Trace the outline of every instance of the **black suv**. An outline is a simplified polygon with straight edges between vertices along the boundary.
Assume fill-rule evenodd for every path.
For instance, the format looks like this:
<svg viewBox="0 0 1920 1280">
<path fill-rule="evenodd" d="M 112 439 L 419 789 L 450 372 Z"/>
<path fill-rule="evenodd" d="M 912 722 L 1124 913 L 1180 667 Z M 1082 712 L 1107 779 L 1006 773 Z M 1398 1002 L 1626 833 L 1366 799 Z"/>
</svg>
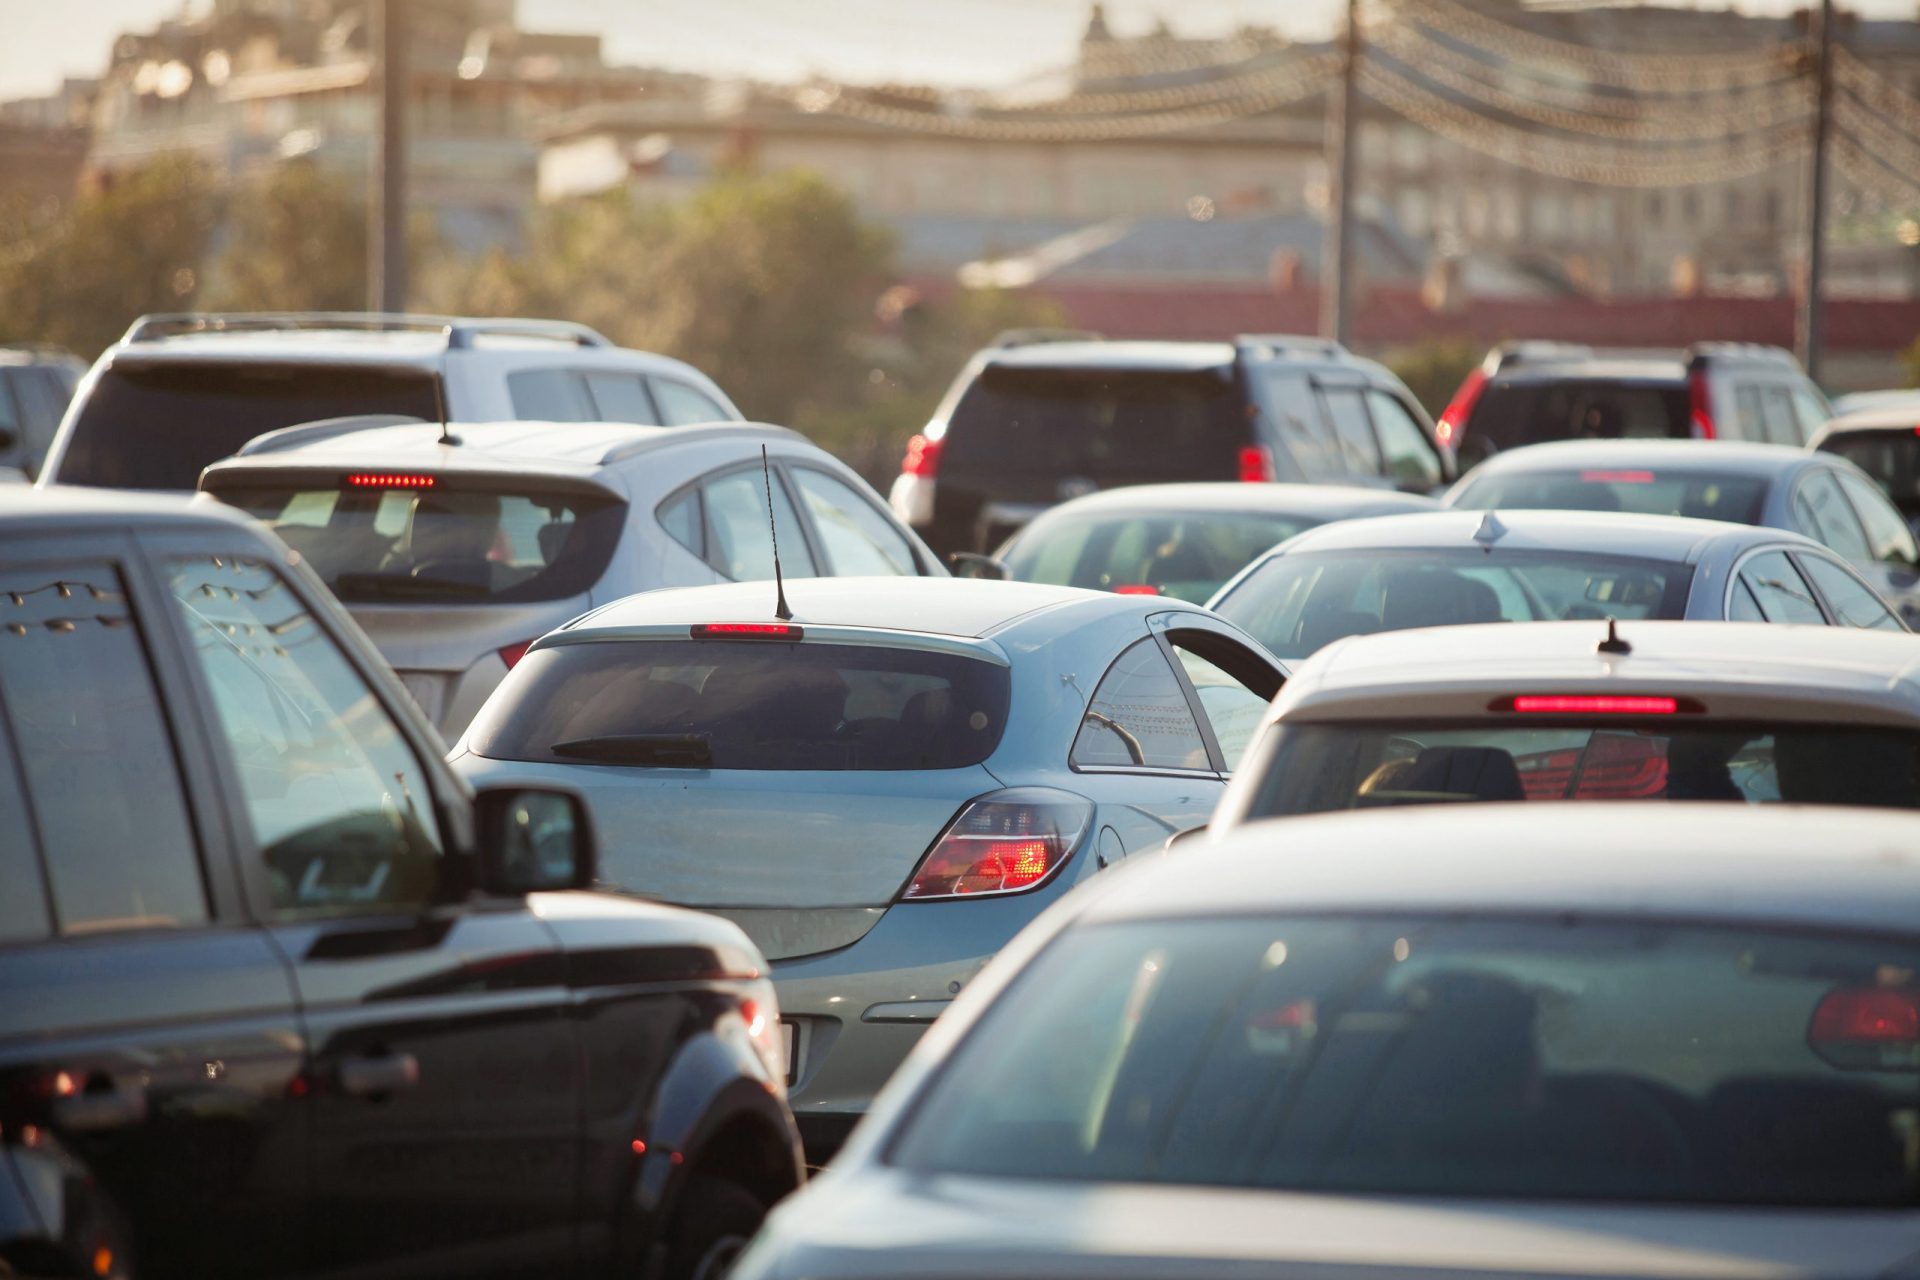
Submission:
<svg viewBox="0 0 1920 1280">
<path fill-rule="evenodd" d="M 1048 506 L 1089 492 L 1135 484 L 1193 480 L 1312 481 L 1390 486 L 1425 494 L 1454 479 L 1453 461 L 1415 398 L 1389 370 L 1324 339 L 1254 334 L 1229 343 L 1043 340 L 1027 332 L 979 352 L 957 378 L 931 424 L 911 441 L 889 502 L 938 554 L 988 550 Z"/>
<path fill-rule="evenodd" d="M 692 1277 L 726 1259 L 803 1174 L 766 964 L 738 928 L 714 917 L 578 889 L 592 878 L 593 846 L 583 803 L 563 790 L 470 790 L 444 764 L 435 735 L 369 645 L 295 554 L 244 517 L 210 500 L 0 490 L 0 1067 L 0 1276 L 462 1275 L 499 1270 Z"/>
<path fill-rule="evenodd" d="M 1706 343 L 1681 351 L 1603 350 L 1555 342 L 1521 342 L 1500 345 L 1464 380 L 1438 422 L 1439 439 L 1453 448 L 1463 467 L 1470 468 L 1496 452 L 1535 443 L 1578 438 L 1695 438 L 1803 445 L 1833 415 L 1829 403 L 1788 352 L 1776 347 L 1733 343 Z"/>
<path fill-rule="evenodd" d="M 50 447 L 62 417 L 86 366 L 71 355 L 49 348 L 0 346 L 0 469 L 16 471 L 28 481 L 36 477 Z"/>
</svg>

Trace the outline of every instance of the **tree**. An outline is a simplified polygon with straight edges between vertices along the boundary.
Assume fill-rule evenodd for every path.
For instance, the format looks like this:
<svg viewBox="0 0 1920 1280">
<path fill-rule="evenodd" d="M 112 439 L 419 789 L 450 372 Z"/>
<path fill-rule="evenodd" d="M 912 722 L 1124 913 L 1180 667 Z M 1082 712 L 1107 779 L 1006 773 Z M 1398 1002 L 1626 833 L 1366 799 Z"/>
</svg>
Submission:
<svg viewBox="0 0 1920 1280">
<path fill-rule="evenodd" d="M 275 166 L 235 189 L 224 244 L 207 275 L 206 306 L 218 310 L 359 310 L 366 296 L 367 213 L 362 195 L 321 173 L 311 161 L 299 160 Z"/>
<path fill-rule="evenodd" d="M 1407 385 L 1431 416 L 1438 418 L 1462 382 L 1485 359 L 1486 345 L 1459 336 L 1430 339 L 1388 355 L 1384 362 Z"/>
</svg>

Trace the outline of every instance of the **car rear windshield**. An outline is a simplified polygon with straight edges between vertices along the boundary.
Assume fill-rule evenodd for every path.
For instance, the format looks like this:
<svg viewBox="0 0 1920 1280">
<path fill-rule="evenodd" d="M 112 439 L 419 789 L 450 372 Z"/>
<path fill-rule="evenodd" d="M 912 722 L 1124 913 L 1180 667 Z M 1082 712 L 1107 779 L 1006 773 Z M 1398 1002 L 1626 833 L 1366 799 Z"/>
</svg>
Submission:
<svg viewBox="0 0 1920 1280">
<path fill-rule="evenodd" d="M 1251 800 L 1250 818 L 1412 804 L 1490 801 L 1622 800 L 1719 800 L 1752 803 L 1813 803 L 1908 808 L 1920 807 L 1920 736 L 1909 732 L 1836 727 L 1643 722 L 1620 716 L 1583 721 L 1525 715 L 1476 723 L 1282 723 L 1260 747 L 1262 781 Z M 1514 718 L 1546 720 L 1540 725 L 1511 723 Z"/>
<path fill-rule="evenodd" d="M 340 599 L 348 603 L 401 602 L 458 605 L 551 601 L 586 594 L 605 570 L 620 537 L 626 506 L 608 494 L 577 491 L 559 492 L 528 485 L 402 488 L 365 484 L 379 473 L 361 473 L 295 483 L 214 481 L 213 493 L 261 520 L 304 557 Z"/>
<path fill-rule="evenodd" d="M 1920 429 L 1884 431 L 1849 433 L 1832 438 L 1822 446 L 1822 451 L 1834 453 L 1852 462 L 1870 475 L 1905 513 L 1912 515 L 1920 505 Z"/>
<path fill-rule="evenodd" d="M 1278 543 L 1319 522 L 1310 518 L 1254 513 L 1185 513 L 1048 519 L 1022 536 L 1004 555 L 1013 579 L 1102 590 L 1149 587 L 1158 593 L 1201 604 L 1248 563 Z"/>
<path fill-rule="evenodd" d="M 1234 478 L 1240 449 L 1250 443 L 1250 428 L 1229 369 L 1190 371 L 987 367 L 965 393 L 949 419 L 941 465 L 941 476 L 1041 478 L 1050 481 L 1084 479 L 1099 487 L 1167 480 Z"/>
<path fill-rule="evenodd" d="M 436 377 L 419 371 L 335 365 L 214 364 L 197 362 L 165 365 L 119 363 L 101 372 L 80 409 L 57 476 L 61 483 L 137 489 L 193 490 L 204 466 L 231 455 L 259 434 L 296 424 L 356 414 L 399 414 L 433 421 L 440 412 Z"/>
<path fill-rule="evenodd" d="M 1576 438 L 1686 438 L 1690 436 L 1689 399 L 1685 383 L 1677 377 L 1673 384 L 1573 378 L 1544 381 L 1495 379 L 1485 387 L 1465 427 L 1465 438 L 1474 441 L 1479 449 L 1505 450 L 1533 443 Z"/>
<path fill-rule="evenodd" d="M 1920 946 L 1912 940 L 1635 920 L 1335 913 L 1128 922 L 1073 928 L 1040 955 L 952 1054 L 886 1157 L 908 1171 L 998 1178 L 1203 1185 L 1338 1193 L 1879 1208 L 1915 1205 L 1920 1156 L 1912 1125 L 1920 1100 Z"/>
<path fill-rule="evenodd" d="M 1007 669 L 986 661 L 921 649 L 805 642 L 713 640 L 637 640 L 562 645 L 529 653 L 477 720 L 468 741 L 479 756 L 515 760 L 762 771 L 887 771 L 961 768 L 982 762 L 995 749 L 1006 723 L 1011 684 Z"/>
<path fill-rule="evenodd" d="M 1643 559 L 1570 552 L 1476 550 L 1375 550 L 1285 554 L 1266 561 L 1213 607 L 1284 658 L 1302 659 L 1327 644 L 1350 635 L 1459 624 L 1584 619 L 1676 619 L 1684 617 L 1692 578 L 1691 566 Z"/>
<path fill-rule="evenodd" d="M 1694 517 L 1747 524 L 1758 523 L 1770 481 L 1763 477 L 1693 471 L 1678 472 L 1646 467 L 1621 466 L 1479 475 L 1467 482 L 1451 504 L 1462 509 L 1555 509 Z"/>
</svg>

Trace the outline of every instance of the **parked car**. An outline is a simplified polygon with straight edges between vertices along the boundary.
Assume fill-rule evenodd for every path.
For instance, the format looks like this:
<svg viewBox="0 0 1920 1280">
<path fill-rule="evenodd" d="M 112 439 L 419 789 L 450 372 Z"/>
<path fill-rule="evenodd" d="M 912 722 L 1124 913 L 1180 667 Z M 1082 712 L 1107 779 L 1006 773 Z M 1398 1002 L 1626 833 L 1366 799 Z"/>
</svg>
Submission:
<svg viewBox="0 0 1920 1280">
<path fill-rule="evenodd" d="M 960 373 L 930 425 L 910 443 L 890 496 L 894 510 L 942 554 L 987 551 L 1052 504 L 1103 489 L 1163 481 L 1233 480 L 1357 483 L 1429 493 L 1453 479 L 1451 456 L 1434 441 L 1432 425 L 1414 397 L 1389 370 L 1322 339 L 1257 334 L 1229 343 L 1023 340 L 983 350 Z"/>
<path fill-rule="evenodd" d="M 593 607 L 654 588 L 772 578 L 773 555 L 767 502 L 771 491 L 785 572 L 790 579 L 834 574 L 947 576 L 945 568 L 857 474 L 795 432 L 761 424 L 722 424 L 669 428 L 611 424 L 495 423 L 440 426 L 349 419 L 285 429 L 250 443 L 201 477 L 203 489 L 261 519 L 305 557 L 379 646 L 421 707 L 452 742 L 533 639 Z M 771 459 L 771 473 L 762 473 L 762 447 Z"/>
<path fill-rule="evenodd" d="M 1896 851 L 1920 841 L 1915 817 L 1815 809 L 1764 814 L 1694 807 L 1569 806 L 1549 825 L 1524 808 L 1470 805 L 1422 814 L 1344 814 L 1253 825 L 1217 847 L 1171 853 L 1080 894 L 1022 934 L 920 1043 L 827 1177 L 778 1208 L 733 1275 L 738 1280 L 1110 1275 L 1209 1280 L 1248 1276 L 1362 1274 L 1404 1277 L 1815 1275 L 1863 1280 L 1902 1266 L 1919 1238 L 1908 1133 L 1920 1050 L 1920 869 Z"/>
<path fill-rule="evenodd" d="M 740 419 L 742 415 L 710 379 L 681 360 L 620 348 L 586 326 L 543 320 L 300 313 L 152 315 L 139 319 L 84 378 L 48 457 L 42 482 L 108 487 L 191 491 L 201 470 L 264 432 L 300 423 L 349 415 L 391 414 L 427 421 L 612 421 L 670 425 Z"/>
<path fill-rule="evenodd" d="M 964 555 L 955 562 L 961 576 L 996 577 L 1114 591 L 1167 595 L 1199 604 L 1262 552 L 1307 528 L 1344 519 L 1438 509 L 1438 503 L 1425 497 L 1351 485 L 1200 483 L 1144 485 L 1082 496 L 1045 511 L 1001 546 L 993 559 Z"/>
<path fill-rule="evenodd" d="M 1920 529 L 1920 403 L 1914 406 L 1873 409 L 1837 417 L 1816 435 L 1810 445 L 1814 450 L 1839 456 L 1858 467 L 1874 480 L 1913 530 Z"/>
<path fill-rule="evenodd" d="M 1302 663 L 1273 707 L 1209 825 L 1214 837 L 1259 818 L 1359 808 L 1460 801 L 1695 800 L 1920 808 L 1920 688 L 1907 676 L 1916 665 L 1915 642 L 1903 634 L 1796 626 L 1591 621 L 1520 626 L 1469 626 L 1351 638 Z M 1665 825 L 1643 817 L 1643 836 Z"/>
<path fill-rule="evenodd" d="M 29 480 L 37 476 L 64 411 L 85 368 L 77 358 L 57 349 L 0 346 L 0 473 L 13 472 Z"/>
<path fill-rule="evenodd" d="M 715 912 L 740 924 L 772 961 L 789 1041 L 788 1081 L 809 1154 L 830 1154 L 928 1023 L 1023 924 L 1093 875 L 1206 818 L 1239 751 L 1285 673 L 1238 629 L 1185 602 L 1029 584 L 901 579 L 822 579 L 788 584 L 792 620 L 776 619 L 771 586 L 748 584 L 648 593 L 600 609 L 540 639 L 488 702 L 449 758 L 480 786 L 563 778 L 585 792 L 606 845 L 602 877 L 634 893 Z"/>
<path fill-rule="evenodd" d="M 1438 439 L 1456 450 L 1464 470 L 1497 453 L 1547 441 L 1584 438 L 1655 438 L 1740 440 L 1801 445 L 1833 414 L 1823 395 L 1786 350 L 1749 344 L 1705 343 L 1681 352 L 1610 351 L 1557 343 L 1525 342 L 1500 345 L 1465 379 L 1438 422 Z"/>
<path fill-rule="evenodd" d="M 218 504 L 146 495 L 0 490 L 0 1060 L 0 1270 L 10 1275 L 256 1277 L 350 1273 L 455 1276 L 510 1264 L 539 1275 L 616 1272 L 690 1278 L 735 1251 L 765 1206 L 797 1185 L 801 1172 L 764 960 L 734 924 L 669 907 L 579 890 L 595 878 L 593 831 L 577 794 L 553 787 L 470 790 L 443 762 L 437 736 L 320 581 L 258 524 Z"/>
<path fill-rule="evenodd" d="M 1733 445 L 1667 441 L 1544 444 L 1492 462 L 1474 472 L 1447 495 L 1447 506 L 1471 510 L 1523 507 L 1699 516 L 1797 532 L 1818 541 L 1852 564 L 1910 625 L 1920 625 L 1920 548 L 1902 516 L 1868 474 L 1839 455 L 1772 445 Z"/>
<path fill-rule="evenodd" d="M 1782 531 L 1708 520 L 1531 510 L 1487 512 L 1454 511 L 1380 518 L 1313 529 L 1270 551 L 1215 594 L 1208 605 L 1286 660 L 1299 660 L 1346 636 L 1478 623 L 1601 619 L 1757 620 L 1907 630 L 1850 565 L 1810 539 Z"/>
<path fill-rule="evenodd" d="M 1846 417 L 1871 410 L 1900 409 L 1911 415 L 1920 414 L 1920 389 L 1904 388 L 1863 391 L 1845 394 L 1832 398 L 1832 408 L 1835 417 Z"/>
</svg>

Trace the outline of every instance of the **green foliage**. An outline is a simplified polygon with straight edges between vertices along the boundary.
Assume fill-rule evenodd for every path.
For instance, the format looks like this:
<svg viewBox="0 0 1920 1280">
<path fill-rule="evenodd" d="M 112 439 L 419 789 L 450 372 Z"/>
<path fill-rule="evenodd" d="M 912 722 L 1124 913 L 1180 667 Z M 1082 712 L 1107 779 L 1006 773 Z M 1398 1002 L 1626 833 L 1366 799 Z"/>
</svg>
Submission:
<svg viewBox="0 0 1920 1280">
<path fill-rule="evenodd" d="M 1450 337 L 1427 340 L 1388 355 L 1383 362 L 1407 385 L 1432 417 L 1438 418 L 1461 383 L 1486 358 L 1486 345 L 1467 338 Z"/>
<path fill-rule="evenodd" d="M 1917 338 L 1902 351 L 1899 358 L 1905 377 L 1904 385 L 1908 387 L 1920 387 L 1920 338 Z"/>
<path fill-rule="evenodd" d="M 225 242 L 208 275 L 204 304 L 214 310 L 353 310 L 363 307 L 366 296 L 367 217 L 363 198 L 343 184 L 320 173 L 310 161 L 297 161 L 273 167 L 234 191 Z"/>
</svg>

